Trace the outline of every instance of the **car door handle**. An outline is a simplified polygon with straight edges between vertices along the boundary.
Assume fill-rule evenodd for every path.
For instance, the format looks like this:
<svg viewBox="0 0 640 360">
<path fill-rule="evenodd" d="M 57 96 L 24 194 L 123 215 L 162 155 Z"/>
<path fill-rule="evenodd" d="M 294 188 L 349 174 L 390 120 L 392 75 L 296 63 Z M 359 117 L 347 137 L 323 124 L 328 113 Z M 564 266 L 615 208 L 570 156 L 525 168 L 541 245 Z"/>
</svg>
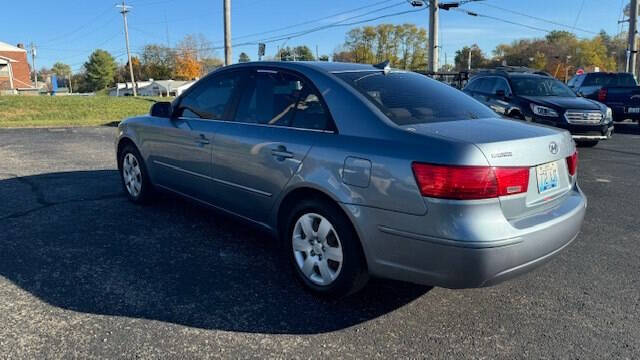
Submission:
<svg viewBox="0 0 640 360">
<path fill-rule="evenodd" d="M 194 141 L 198 144 L 203 145 L 211 144 L 210 143 L 209 139 L 206 138 L 204 134 L 200 134 L 198 138 Z"/>
<path fill-rule="evenodd" d="M 276 148 L 271 150 L 272 157 L 273 156 L 281 159 L 292 158 L 294 157 L 294 154 L 290 152 L 283 146 L 279 146 Z"/>
</svg>

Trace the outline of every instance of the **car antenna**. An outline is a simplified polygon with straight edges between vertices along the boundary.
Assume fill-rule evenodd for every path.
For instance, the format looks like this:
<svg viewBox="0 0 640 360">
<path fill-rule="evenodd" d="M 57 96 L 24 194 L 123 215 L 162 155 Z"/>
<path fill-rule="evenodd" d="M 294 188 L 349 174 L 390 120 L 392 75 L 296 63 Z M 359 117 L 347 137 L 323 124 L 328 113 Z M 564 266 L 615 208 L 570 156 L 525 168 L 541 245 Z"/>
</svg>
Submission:
<svg viewBox="0 0 640 360">
<path fill-rule="evenodd" d="M 390 62 L 388 59 L 380 63 L 373 65 L 375 68 L 383 70 L 384 74 L 386 75 L 391 71 L 391 67 L 389 66 Z"/>
</svg>

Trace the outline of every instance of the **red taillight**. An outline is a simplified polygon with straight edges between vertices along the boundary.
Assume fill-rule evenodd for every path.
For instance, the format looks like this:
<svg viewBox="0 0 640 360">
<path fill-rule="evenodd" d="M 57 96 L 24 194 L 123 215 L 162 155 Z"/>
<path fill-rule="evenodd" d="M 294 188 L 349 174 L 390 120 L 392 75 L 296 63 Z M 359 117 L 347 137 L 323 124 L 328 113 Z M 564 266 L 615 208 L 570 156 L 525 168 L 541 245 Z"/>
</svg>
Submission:
<svg viewBox="0 0 640 360">
<path fill-rule="evenodd" d="M 578 155 L 577 151 L 570 156 L 566 158 L 567 165 L 569 174 L 573 176 L 577 173 L 578 161 Z"/>
<path fill-rule="evenodd" d="M 529 168 L 527 167 L 518 168 L 514 167 L 495 167 L 494 169 L 498 183 L 498 196 L 511 195 L 526 192 L 528 188 L 529 178 Z"/>
<path fill-rule="evenodd" d="M 598 91 L 598 101 L 602 102 L 606 101 L 607 95 L 607 89 L 605 88 L 603 88 Z"/>
<path fill-rule="evenodd" d="M 422 195 L 429 197 L 463 200 L 494 198 L 499 196 L 510 195 L 526 192 L 528 188 L 529 176 L 529 168 L 511 167 L 465 166 L 452 166 L 417 163 L 413 163 L 412 166 L 414 174 Z"/>
</svg>

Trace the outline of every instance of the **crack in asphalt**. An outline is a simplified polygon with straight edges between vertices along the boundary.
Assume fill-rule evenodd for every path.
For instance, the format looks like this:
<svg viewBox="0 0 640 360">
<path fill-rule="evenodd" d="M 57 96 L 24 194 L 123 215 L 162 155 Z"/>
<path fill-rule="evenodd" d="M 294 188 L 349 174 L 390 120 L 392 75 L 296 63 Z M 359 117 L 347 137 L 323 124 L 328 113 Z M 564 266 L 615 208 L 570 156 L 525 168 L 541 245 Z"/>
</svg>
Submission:
<svg viewBox="0 0 640 360">
<path fill-rule="evenodd" d="M 45 195 L 39 185 L 27 178 L 14 173 L 0 173 L 0 175 L 9 177 L 9 179 L 14 179 L 30 187 L 31 192 L 36 196 L 36 201 L 40 206 L 23 211 L 13 213 L 3 217 L 0 217 L 0 221 L 9 219 L 13 219 L 23 217 L 37 211 L 45 209 L 54 206 L 72 203 L 99 201 L 125 197 L 122 193 L 117 193 L 107 194 L 93 198 L 71 199 L 57 202 L 53 202 L 46 200 Z"/>
</svg>

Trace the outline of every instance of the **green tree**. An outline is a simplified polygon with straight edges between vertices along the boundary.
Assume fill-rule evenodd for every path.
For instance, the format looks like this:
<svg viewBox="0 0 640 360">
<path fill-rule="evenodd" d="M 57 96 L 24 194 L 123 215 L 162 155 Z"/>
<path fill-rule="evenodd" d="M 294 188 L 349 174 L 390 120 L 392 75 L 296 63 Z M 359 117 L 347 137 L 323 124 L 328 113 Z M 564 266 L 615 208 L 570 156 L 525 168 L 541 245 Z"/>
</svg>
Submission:
<svg viewBox="0 0 640 360">
<path fill-rule="evenodd" d="M 173 50 L 165 46 L 154 44 L 149 44 L 144 47 L 141 58 L 142 60 L 143 73 L 147 79 L 153 79 L 157 80 L 166 79 L 170 79 L 175 70 L 175 54 Z"/>
<path fill-rule="evenodd" d="M 470 47 L 466 46 L 461 49 L 456 51 L 454 61 L 455 65 L 455 69 L 459 71 L 466 70 L 468 67 L 469 57 L 469 53 L 471 53 L 471 67 L 474 69 L 487 67 L 489 61 L 484 54 L 480 48 L 477 44 L 474 44 Z"/>
<path fill-rule="evenodd" d="M 291 48 L 287 46 L 279 50 L 275 57 L 277 60 L 288 61 L 311 61 L 316 60 L 310 48 L 306 45 L 302 45 Z"/>
<path fill-rule="evenodd" d="M 293 51 L 295 55 L 297 61 L 314 61 L 315 59 L 313 53 L 309 47 L 305 45 L 300 45 L 302 46 L 298 46 L 294 47 Z"/>
<path fill-rule="evenodd" d="M 71 72 L 71 68 L 69 65 L 59 62 L 57 62 L 52 66 L 51 71 L 59 77 L 65 77 L 70 76 Z"/>
<path fill-rule="evenodd" d="M 239 61 L 241 63 L 250 62 L 251 60 L 249 56 L 244 52 L 241 52 L 239 56 L 238 62 Z"/>
<path fill-rule="evenodd" d="M 98 49 L 93 52 L 84 66 L 86 73 L 86 79 L 92 92 L 93 91 L 101 90 L 106 88 L 113 83 L 114 77 L 117 67 L 116 63 L 113 57 L 106 51 Z"/>
</svg>

